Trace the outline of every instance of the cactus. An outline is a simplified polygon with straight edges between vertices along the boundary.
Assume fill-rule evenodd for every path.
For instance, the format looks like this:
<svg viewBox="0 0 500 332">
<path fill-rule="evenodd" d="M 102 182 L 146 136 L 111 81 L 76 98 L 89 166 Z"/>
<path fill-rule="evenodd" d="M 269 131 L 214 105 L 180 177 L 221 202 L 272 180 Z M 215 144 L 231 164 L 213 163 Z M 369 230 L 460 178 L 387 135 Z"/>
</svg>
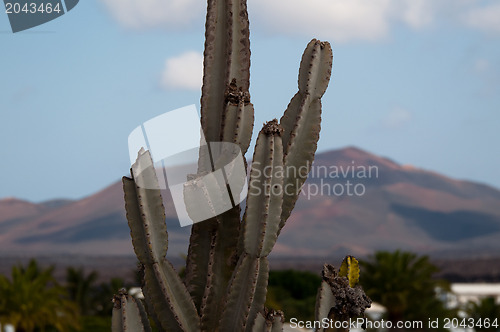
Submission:
<svg viewBox="0 0 500 332">
<path fill-rule="evenodd" d="M 315 313 L 315 321 L 321 321 L 324 319 L 331 319 L 337 321 L 349 321 L 349 319 L 359 317 L 364 315 L 365 309 L 371 306 L 372 301 L 368 298 L 359 284 L 359 265 L 357 260 L 351 256 L 347 256 L 342 263 L 338 273 L 333 266 L 325 263 L 322 273 L 323 280 L 317 295 Z M 320 328 L 317 332 L 336 330 L 348 331 L 350 329 L 338 329 L 332 328 L 328 329 Z"/>
<path fill-rule="evenodd" d="M 152 332 L 143 304 L 138 300 L 127 294 L 126 289 L 121 289 L 118 294 L 113 299 L 114 304 L 112 320 L 112 332 Z"/>
<path fill-rule="evenodd" d="M 242 219 L 239 205 L 221 214 L 192 226 L 184 281 L 180 278 L 166 258 L 168 243 L 164 209 L 158 183 L 150 153 L 141 149 L 131 169 L 131 177 L 123 177 L 125 204 L 134 250 L 140 262 L 143 279 L 142 287 L 148 312 L 160 331 L 197 331 L 244 332 L 282 331 L 284 313 L 264 309 L 269 271 L 268 257 L 294 206 L 313 160 L 319 137 L 321 117 L 321 97 L 325 92 L 330 78 L 333 57 L 330 44 L 313 39 L 307 46 L 300 64 L 297 94 L 293 97 L 280 121 L 275 119 L 265 124 L 258 135 L 250 172 L 250 182 L 245 211 Z M 244 155 L 249 146 L 253 130 L 254 108 L 250 100 L 249 88 L 250 50 L 248 17 L 245 0 L 208 0 L 203 84 L 201 102 L 202 128 L 207 142 L 229 142 L 238 145 Z M 121 292 L 115 299 L 115 309 L 113 313 L 113 331 L 149 330 L 142 303 Z M 328 316 L 336 298 L 326 278 L 318 295 L 318 316 Z M 357 280 L 354 271 L 357 267 L 352 259 L 345 264 L 346 275 L 353 283 Z M 199 175 L 211 171 L 203 157 L 207 152 L 200 148 Z M 297 174 L 281 171 L 289 167 L 308 171 Z M 223 159 L 213 161 L 216 166 L 224 163 L 224 153 L 219 152 Z M 192 213 L 196 208 L 192 201 L 185 204 Z M 193 188 L 186 186 L 185 193 Z"/>
</svg>

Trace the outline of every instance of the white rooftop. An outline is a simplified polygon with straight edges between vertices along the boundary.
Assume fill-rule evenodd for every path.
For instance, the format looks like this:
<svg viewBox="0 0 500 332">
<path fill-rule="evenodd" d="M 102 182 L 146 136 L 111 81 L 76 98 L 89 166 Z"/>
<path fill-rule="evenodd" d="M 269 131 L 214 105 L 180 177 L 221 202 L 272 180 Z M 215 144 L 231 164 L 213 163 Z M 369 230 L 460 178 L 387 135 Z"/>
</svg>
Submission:
<svg viewBox="0 0 500 332">
<path fill-rule="evenodd" d="M 458 295 L 467 295 L 488 296 L 500 296 L 500 283 L 453 283 L 451 286 L 451 291 Z"/>
</svg>

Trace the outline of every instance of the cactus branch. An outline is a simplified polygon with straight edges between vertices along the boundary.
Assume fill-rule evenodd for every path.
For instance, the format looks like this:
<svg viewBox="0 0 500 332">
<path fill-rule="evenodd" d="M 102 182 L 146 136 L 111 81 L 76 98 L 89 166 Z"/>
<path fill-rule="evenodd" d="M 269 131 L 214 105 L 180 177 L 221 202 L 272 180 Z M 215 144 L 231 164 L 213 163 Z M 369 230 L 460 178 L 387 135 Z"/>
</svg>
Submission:
<svg viewBox="0 0 500 332">
<path fill-rule="evenodd" d="M 283 200 L 283 147 L 281 138 L 281 134 L 283 130 L 276 119 L 265 124 L 258 136 L 254 154 L 250 176 L 250 182 L 244 221 L 244 248 L 245 252 L 260 257 L 267 256 L 272 249 L 277 239 L 281 213 L 281 208 Z"/>
<path fill-rule="evenodd" d="M 201 103 L 202 125 L 207 142 L 221 141 L 224 113 L 226 108 L 227 96 L 230 91 L 230 84 L 234 81 L 236 91 L 248 96 L 250 60 L 250 48 L 248 18 L 246 0 L 208 0 L 206 27 L 206 38 L 204 56 L 204 71 Z"/>
<path fill-rule="evenodd" d="M 269 265 L 267 257 L 258 258 L 249 254 L 245 254 L 241 256 L 232 278 L 228 291 L 227 299 L 220 323 L 219 332 L 225 332 L 244 331 L 252 303 L 255 297 L 259 274 L 269 274 Z"/>
<path fill-rule="evenodd" d="M 333 54 L 329 43 L 313 39 L 308 45 L 303 55 L 299 72 L 299 91 L 292 99 L 280 121 L 284 129 L 283 140 L 285 159 L 285 169 L 294 169 L 294 172 L 285 172 L 289 175 L 285 180 L 285 186 L 287 190 L 284 197 L 280 228 L 281 229 L 290 215 L 299 195 L 302 186 L 306 179 L 313 162 L 321 127 L 321 98 L 327 88 L 331 73 Z M 302 171 L 304 168 L 308 172 Z"/>
<path fill-rule="evenodd" d="M 137 160 L 132 166 L 131 172 L 132 178 L 123 177 L 127 216 L 131 230 L 131 234 L 135 252 L 144 268 L 144 285 L 143 290 L 151 299 L 152 307 L 164 328 L 168 330 L 193 331 L 199 331 L 199 318 L 193 302 L 179 276 L 165 257 L 167 250 L 167 238 L 164 209 L 158 182 L 151 157 L 148 151 L 140 150 Z"/>
</svg>

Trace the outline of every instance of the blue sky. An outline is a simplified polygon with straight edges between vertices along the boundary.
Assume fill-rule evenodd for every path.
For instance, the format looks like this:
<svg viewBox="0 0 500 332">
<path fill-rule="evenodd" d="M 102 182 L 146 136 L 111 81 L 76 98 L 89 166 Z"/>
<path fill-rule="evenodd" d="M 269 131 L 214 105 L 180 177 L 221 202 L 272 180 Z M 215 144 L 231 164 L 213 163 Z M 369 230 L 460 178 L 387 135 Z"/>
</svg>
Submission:
<svg viewBox="0 0 500 332">
<path fill-rule="evenodd" d="M 323 99 L 323 128 L 319 147 L 320 151 L 353 145 L 399 162 L 442 173 L 453 178 L 474 180 L 500 188 L 499 124 L 500 119 L 500 2 L 472 0 L 249 0 L 252 52 L 251 93 L 256 112 L 255 134 L 264 121 L 279 117 L 297 89 L 297 73 L 302 50 L 312 37 L 331 41 L 335 55 L 332 81 Z M 0 166 L 0 198 L 12 196 L 37 202 L 60 197 L 80 198 L 93 193 L 118 180 L 129 168 L 127 137 L 134 128 L 152 117 L 189 104 L 198 104 L 206 2 L 199 0 L 82 0 L 72 11 L 53 21 L 25 32 L 12 34 L 6 14 L 0 13 L 0 139 L 2 154 Z"/>
</svg>

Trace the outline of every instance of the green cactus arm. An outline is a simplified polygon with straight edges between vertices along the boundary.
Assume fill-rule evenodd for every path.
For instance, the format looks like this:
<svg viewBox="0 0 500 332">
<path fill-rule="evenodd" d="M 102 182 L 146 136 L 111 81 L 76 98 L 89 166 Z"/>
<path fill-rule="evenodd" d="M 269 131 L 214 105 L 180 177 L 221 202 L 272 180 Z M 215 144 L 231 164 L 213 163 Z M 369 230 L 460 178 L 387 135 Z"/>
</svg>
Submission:
<svg viewBox="0 0 500 332">
<path fill-rule="evenodd" d="M 236 251 L 240 225 L 240 206 L 235 206 L 224 213 L 209 220 L 193 225 L 187 262 L 186 284 L 202 317 L 201 326 L 203 330 L 214 330 L 220 319 L 222 308 L 222 299 L 225 294 L 228 284 L 237 262 Z M 195 212 L 205 198 L 201 197 L 200 199 L 192 199 L 186 200 L 187 209 L 189 214 Z M 222 195 L 214 197 L 210 195 L 208 204 L 215 204 L 207 207 L 215 211 L 214 206 L 221 206 Z M 221 192 L 220 188 L 221 184 L 214 179 L 209 185 L 219 190 L 208 190 L 212 192 Z M 203 182 L 207 183 L 207 175 Z"/>
<path fill-rule="evenodd" d="M 150 298 L 153 309 L 163 328 L 167 331 L 182 331 L 189 332 L 200 331 L 199 322 L 199 317 L 194 304 L 188 292 L 179 276 L 171 264 L 165 258 L 161 261 L 153 264 L 150 267 L 146 266 L 144 280 L 145 278 L 144 288 L 145 294 Z"/>
<path fill-rule="evenodd" d="M 204 73 L 201 103 L 202 125 L 207 142 L 224 140 L 238 144 L 244 154 L 250 143 L 254 113 L 253 106 L 249 101 L 249 72 L 250 64 L 249 33 L 246 0 L 209 0 L 208 5 L 206 25 L 206 39 L 204 57 Z M 187 273 L 186 282 L 200 312 L 220 312 L 219 304 L 236 265 L 237 258 L 233 257 L 236 246 L 240 224 L 239 206 L 226 216 L 214 218 L 212 225 L 193 225 L 187 262 Z M 219 319 L 220 313 L 215 313 L 201 323 L 211 325 L 214 319 Z M 213 273 L 222 270 L 221 277 Z M 215 254 L 223 251 L 222 257 Z M 226 229 L 221 230 L 221 223 Z M 205 231 L 208 226 L 210 232 Z"/>
<path fill-rule="evenodd" d="M 236 82 L 236 86 L 244 92 L 248 92 L 250 83 L 250 37 L 249 24 L 246 0 L 227 0 L 228 13 L 230 17 L 230 25 L 231 27 L 229 31 L 231 33 L 229 51 L 230 57 L 227 75 L 228 82 L 232 82 L 233 78 Z"/>
<path fill-rule="evenodd" d="M 299 90 L 291 101 L 279 123 L 284 127 L 283 141 L 285 154 L 287 154 L 290 147 L 291 141 L 294 137 L 291 133 L 300 128 L 295 128 L 305 123 L 303 118 L 308 115 L 309 110 L 307 108 L 311 101 L 320 99 L 326 90 L 331 76 L 331 71 L 333 60 L 333 53 L 329 42 L 323 42 L 313 39 L 307 46 L 303 54 L 299 71 L 299 78 L 298 82 Z M 306 95 L 310 96 L 310 100 L 305 100 Z M 319 112 L 317 110 L 311 113 Z"/>
<path fill-rule="evenodd" d="M 261 314 L 263 313 L 259 312 L 256 317 L 251 332 L 264 332 L 268 331 L 268 327 L 266 323 L 267 323 L 265 317 Z"/>
<path fill-rule="evenodd" d="M 137 199 L 136 185 L 133 179 L 124 176 L 122 179 L 125 200 L 126 216 L 131 232 L 132 242 L 135 253 L 140 262 L 145 262 L 152 263 L 151 258 L 153 249 L 145 233 L 144 226 L 139 205 Z"/>
<path fill-rule="evenodd" d="M 147 312 L 145 307 L 143 303 L 140 299 L 136 298 L 134 299 L 137 305 L 141 319 L 143 323 L 144 329 L 145 332 L 152 332 L 152 330 L 149 321 Z"/>
<path fill-rule="evenodd" d="M 269 275 L 269 271 L 266 269 L 260 269 L 257 277 L 257 281 L 255 289 L 254 298 L 250 308 L 246 326 L 245 331 L 250 332 L 254 331 L 255 324 L 258 324 L 259 316 L 262 316 L 261 313 L 264 309 L 264 305 L 266 300 L 267 290 Z M 263 331 L 262 329 L 259 331 Z"/>
<path fill-rule="evenodd" d="M 149 316 L 154 323 L 159 332 L 164 332 L 165 330 L 163 329 L 159 319 L 157 316 L 151 301 L 151 297 L 146 291 L 148 290 L 143 286 L 145 285 L 142 285 L 142 289 L 144 297 L 144 302 L 146 311 Z M 144 280 L 144 275 L 142 278 L 143 282 Z M 172 331 L 176 331 L 174 328 Z"/>
<path fill-rule="evenodd" d="M 207 11 L 204 59 L 204 71 L 201 103 L 202 125 L 207 142 L 220 141 L 222 134 L 222 123 L 224 116 L 226 94 L 230 84 L 234 80 L 238 90 L 248 94 L 249 85 L 250 47 L 247 9 L 245 0 L 209 0 Z"/>
<path fill-rule="evenodd" d="M 253 327 L 250 332 L 283 332 L 283 325 L 285 320 L 283 312 L 274 310 L 264 309 L 263 311 L 264 315 L 260 311 L 255 319 Z"/>
<path fill-rule="evenodd" d="M 113 300 L 114 304 L 112 315 L 112 332 L 144 332 L 151 331 L 148 321 L 143 319 L 136 301 L 133 297 L 129 296 L 123 288 L 119 293 L 119 295 L 115 295 Z"/>
<path fill-rule="evenodd" d="M 201 325 L 203 331 L 215 331 L 218 325 L 223 311 L 223 299 L 226 294 L 227 288 L 237 263 L 237 259 L 235 249 L 237 245 L 240 224 L 239 221 L 240 209 L 238 206 L 224 213 L 218 217 L 220 221 L 217 228 L 217 232 L 214 238 L 213 247 L 210 248 L 210 256 L 206 278 L 205 290 L 202 303 L 200 310 L 202 318 Z"/>
<path fill-rule="evenodd" d="M 228 20 L 225 16 L 225 1 L 209 0 L 208 3 L 205 33 L 204 70 L 201 103 L 201 118 L 202 126 L 205 136 L 206 142 L 212 142 L 220 140 L 222 120 L 224 108 L 224 94 L 227 84 L 226 80 L 228 25 Z"/>
<path fill-rule="evenodd" d="M 134 249 L 139 260 L 144 264 L 156 262 L 162 259 L 166 255 L 168 244 L 168 237 L 166 229 L 165 214 L 161 195 L 152 160 L 149 151 L 140 150 L 136 163 L 132 165 L 131 171 L 133 178 L 123 177 L 123 187 L 125 195 L 125 205 Z"/>
<path fill-rule="evenodd" d="M 194 300 L 196 307 L 205 319 L 202 324 L 217 321 L 220 317 L 220 301 L 223 296 L 237 261 L 233 256 L 236 248 L 240 224 L 240 208 L 237 206 L 222 214 L 202 222 L 195 223 L 192 228 L 187 260 L 186 277 L 186 285 Z M 205 205 L 203 212 L 210 208 L 215 213 L 215 206 L 222 206 L 221 200 L 224 195 L 209 195 L 203 196 L 199 189 L 185 186 L 185 200 L 188 213 L 195 220 L 200 220 L 195 215 L 201 204 Z M 211 179 L 205 175 L 203 183 L 216 189 L 208 192 L 220 192 L 221 185 L 215 178 Z M 203 314 L 204 310 L 211 312 L 207 317 Z M 197 197 L 189 192 L 199 193 Z M 192 197 L 186 200 L 187 196 Z"/>
<path fill-rule="evenodd" d="M 227 206 L 224 195 L 221 194 L 226 187 L 226 184 L 223 178 L 219 177 L 214 171 L 209 173 L 202 173 L 201 176 L 193 176 L 185 183 L 183 188 L 184 200 L 186 211 L 190 218 L 195 221 L 203 220 L 207 218 L 206 213 L 210 210 L 211 215 L 215 217 L 216 213 L 217 207 Z"/>
<path fill-rule="evenodd" d="M 306 179 L 313 162 L 321 127 L 321 97 L 325 91 L 330 77 L 333 55 L 330 45 L 326 42 L 321 42 L 313 39 L 308 45 L 303 55 L 299 72 L 299 91 L 292 99 L 280 121 L 284 130 L 283 137 L 284 152 L 285 156 L 284 162 L 286 170 L 293 170 L 293 172 L 287 171 L 284 184 L 287 189 L 284 198 L 281 219 L 280 229 L 284 226 L 297 200 L 302 186 Z"/>
<path fill-rule="evenodd" d="M 244 251 L 250 254 L 260 257 L 268 255 L 276 242 L 279 228 L 283 195 L 283 147 L 281 137 L 282 129 L 276 119 L 265 124 L 258 136 L 251 169 L 244 223 Z"/>
<path fill-rule="evenodd" d="M 359 272 L 360 272 L 358 260 L 352 256 L 346 256 L 343 261 L 340 268 L 339 272 L 339 276 L 348 278 L 350 287 L 353 288 L 358 284 L 359 280 Z"/>
<path fill-rule="evenodd" d="M 169 305 L 165 304 L 165 298 L 162 296 L 161 287 L 158 283 L 152 281 L 146 283 L 146 275 L 153 280 L 155 280 L 148 276 L 155 273 L 153 272 L 147 272 L 147 274 L 145 269 L 144 281 L 142 286 L 142 290 L 146 301 L 148 312 L 153 319 L 157 327 L 161 331 L 184 332 L 177 320 Z"/>
<path fill-rule="evenodd" d="M 233 102 L 228 102 L 226 109 L 223 125 L 222 141 L 227 142 L 234 143 L 240 146 L 242 154 L 243 156 L 245 154 L 249 147 L 251 140 L 254 123 L 254 109 L 253 104 L 244 100 L 240 97 Z"/>
<path fill-rule="evenodd" d="M 227 299 L 220 323 L 219 332 L 227 332 L 244 331 L 247 321 L 252 302 L 255 298 L 256 288 L 258 280 L 258 275 L 261 273 L 269 274 L 269 264 L 266 256 L 259 258 L 245 253 L 240 259 L 232 277 L 228 290 Z"/>
<path fill-rule="evenodd" d="M 298 83 L 300 92 L 310 94 L 314 98 L 321 98 L 327 89 L 331 75 L 333 56 L 332 50 L 330 45 L 331 44 L 314 39 L 309 42 L 303 55 L 300 67 Z"/>
<path fill-rule="evenodd" d="M 315 320 L 320 321 L 326 318 L 329 318 L 329 314 L 331 309 L 335 304 L 335 298 L 333 294 L 330 286 L 327 282 L 323 280 L 317 294 L 316 300 L 315 313 Z M 316 332 L 322 332 L 325 330 L 322 328 L 316 330 Z"/>
<path fill-rule="evenodd" d="M 132 166 L 132 172 L 133 179 L 123 178 L 127 214 L 135 251 L 145 270 L 145 283 L 143 290 L 152 297 L 152 306 L 163 327 L 168 330 L 176 330 L 171 323 L 166 323 L 165 317 L 178 324 L 181 331 L 197 331 L 199 323 L 197 311 L 184 285 L 171 265 L 165 259 L 168 242 L 166 230 L 165 215 L 158 182 L 151 157 L 148 151 L 140 150 L 137 161 Z"/>
<path fill-rule="evenodd" d="M 275 311 L 273 310 L 268 316 L 268 320 L 270 321 L 271 325 L 271 327 L 270 332 L 283 332 L 283 326 L 285 319 L 284 315 L 282 311 Z"/>
<path fill-rule="evenodd" d="M 218 223 L 217 218 L 212 218 L 209 220 L 193 224 L 189 244 L 186 266 L 186 272 L 185 283 L 199 312 L 201 312 L 200 308 L 207 283 L 207 278 L 209 267 L 208 263 L 213 253 L 214 244 Z"/>
</svg>

